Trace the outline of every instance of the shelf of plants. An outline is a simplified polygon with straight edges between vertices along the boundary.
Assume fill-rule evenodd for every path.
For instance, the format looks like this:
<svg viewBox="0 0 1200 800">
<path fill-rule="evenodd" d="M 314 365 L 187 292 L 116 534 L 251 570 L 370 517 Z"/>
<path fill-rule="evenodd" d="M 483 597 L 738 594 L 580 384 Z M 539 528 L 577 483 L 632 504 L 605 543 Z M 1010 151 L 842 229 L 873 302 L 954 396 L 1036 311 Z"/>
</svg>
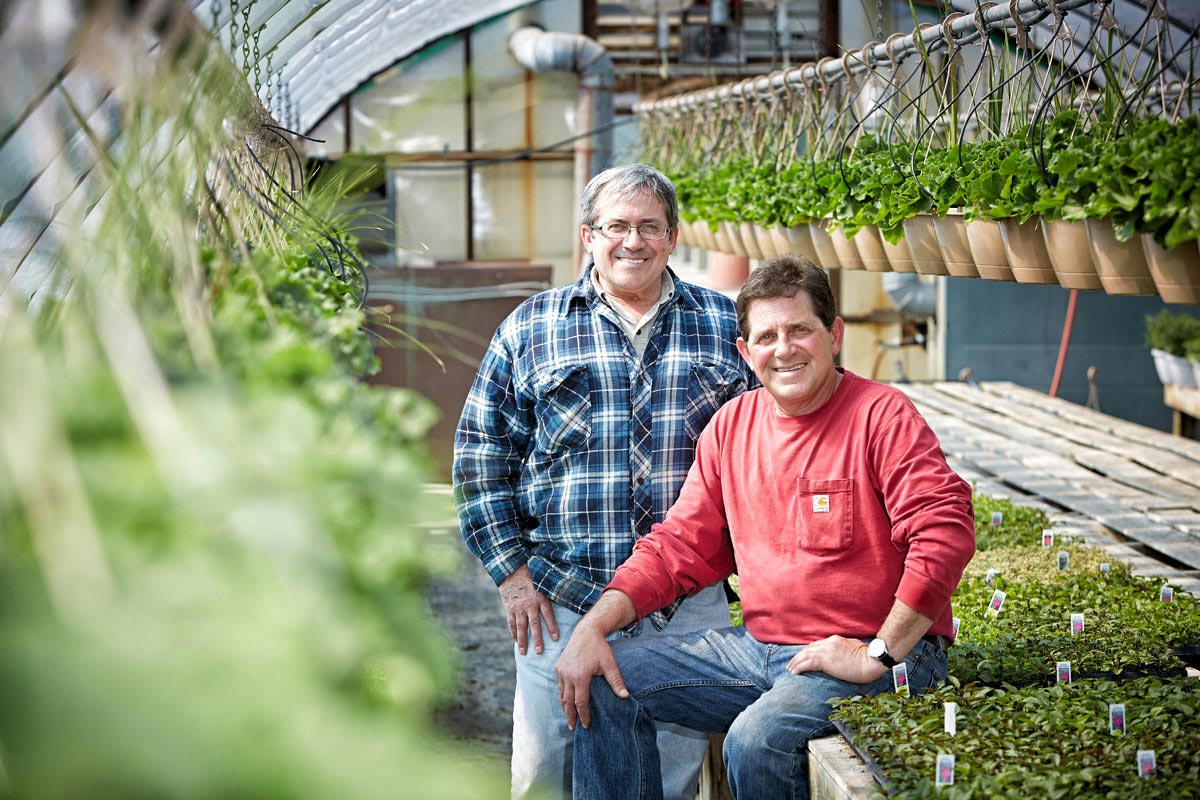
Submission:
<svg viewBox="0 0 1200 800">
<path fill-rule="evenodd" d="M 1136 18 L 1117 25 L 1110 0 L 1059 1 L 1017 0 L 968 15 L 952 14 L 944 22 L 780 73 L 637 105 L 645 158 L 671 174 L 679 190 L 684 243 L 756 259 L 795 251 L 828 268 L 907 272 L 1047 284 L 1119 294 L 1160 294 L 1166 302 L 1200 303 L 1200 221 L 1193 198 L 1200 189 L 1200 142 L 1194 97 L 1197 36 L 1176 30 L 1151 2 Z"/>
<path fill-rule="evenodd" d="M 1190 797 L 1200 777 L 1200 682 L 1187 674 L 1187 663 L 1200 640 L 1200 601 L 1158 579 L 1136 577 L 1102 550 L 1060 537 L 1044 512 L 1014 505 L 1007 500 L 976 494 L 976 520 L 979 550 L 952 601 L 959 620 L 958 638 L 950 653 L 949 679 L 941 689 L 914 698 L 900 693 L 841 701 L 834 717 L 837 727 L 870 769 L 883 793 L 897 798 L 1034 796 L 1043 797 Z"/>
</svg>

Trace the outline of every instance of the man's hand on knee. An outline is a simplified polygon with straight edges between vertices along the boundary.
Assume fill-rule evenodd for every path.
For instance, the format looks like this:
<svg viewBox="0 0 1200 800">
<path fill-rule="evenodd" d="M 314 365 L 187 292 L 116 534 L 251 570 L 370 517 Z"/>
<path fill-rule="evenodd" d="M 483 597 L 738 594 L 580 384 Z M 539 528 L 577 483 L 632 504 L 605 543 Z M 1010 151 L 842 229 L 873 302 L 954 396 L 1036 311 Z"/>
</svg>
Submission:
<svg viewBox="0 0 1200 800">
<path fill-rule="evenodd" d="M 807 645 L 788 662 L 787 671 L 797 675 L 807 672 L 820 671 L 840 680 L 861 684 L 871 683 L 887 673 L 887 668 L 877 660 L 870 657 L 867 652 L 867 646 L 861 640 L 834 635 Z"/>
<path fill-rule="evenodd" d="M 603 675 L 615 694 L 623 699 L 629 696 L 612 651 L 604 635 L 590 625 L 579 623 L 557 662 L 556 672 L 560 701 L 570 729 L 574 731 L 577 719 L 585 728 L 590 726 L 589 696 L 592 678 L 597 675 Z"/>
</svg>

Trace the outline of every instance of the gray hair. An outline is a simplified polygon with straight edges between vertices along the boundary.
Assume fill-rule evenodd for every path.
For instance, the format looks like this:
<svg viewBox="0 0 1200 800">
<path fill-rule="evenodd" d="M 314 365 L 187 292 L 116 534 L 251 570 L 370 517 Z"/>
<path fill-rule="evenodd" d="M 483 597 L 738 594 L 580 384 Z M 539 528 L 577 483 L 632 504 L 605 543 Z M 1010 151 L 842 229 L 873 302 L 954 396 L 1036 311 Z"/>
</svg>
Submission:
<svg viewBox="0 0 1200 800">
<path fill-rule="evenodd" d="M 596 222 L 598 200 L 602 194 L 609 193 L 618 197 L 624 197 L 647 191 L 660 201 L 666 214 L 668 226 L 673 229 L 678 226 L 678 203 L 675 189 L 669 178 L 655 168 L 642 164 L 631 164 L 608 169 L 591 178 L 583 192 L 579 204 L 582 224 L 591 225 Z"/>
</svg>

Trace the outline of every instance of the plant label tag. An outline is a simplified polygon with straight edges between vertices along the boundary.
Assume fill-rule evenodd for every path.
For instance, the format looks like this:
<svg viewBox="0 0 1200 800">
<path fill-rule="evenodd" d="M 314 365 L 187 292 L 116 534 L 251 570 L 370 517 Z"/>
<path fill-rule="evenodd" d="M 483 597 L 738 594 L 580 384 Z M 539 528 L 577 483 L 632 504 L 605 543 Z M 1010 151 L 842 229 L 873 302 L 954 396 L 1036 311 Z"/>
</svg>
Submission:
<svg viewBox="0 0 1200 800">
<path fill-rule="evenodd" d="M 813 495 L 813 513 L 826 513 L 830 512 L 830 500 L 829 495 L 825 494 Z"/>
<path fill-rule="evenodd" d="M 1100 562 L 1099 568 L 1101 573 L 1109 573 L 1111 568 L 1110 562 Z"/>
<path fill-rule="evenodd" d="M 958 637 L 961 622 L 961 618 L 956 617 L 952 617 L 952 638 L 957 639 Z"/>
<path fill-rule="evenodd" d="M 1056 663 L 1056 675 L 1058 683 L 1071 683 L 1071 665 L 1069 661 L 1060 661 Z"/>
<path fill-rule="evenodd" d="M 936 762 L 936 768 L 935 785 L 940 786 L 954 785 L 955 756 L 952 754 L 945 754 L 939 753 Z"/>
<path fill-rule="evenodd" d="M 989 568 L 987 572 L 985 580 L 986 584 L 991 585 L 995 583 L 995 577 L 1000 571 L 994 568 Z"/>
<path fill-rule="evenodd" d="M 1069 553 L 1060 551 L 1057 555 L 1057 564 L 1059 572 L 1067 569 L 1069 564 Z"/>
<path fill-rule="evenodd" d="M 956 734 L 956 729 L 957 703 L 953 702 L 944 702 L 944 730 L 948 735 L 953 736 Z"/>
<path fill-rule="evenodd" d="M 1049 547 L 1053 545 L 1054 539 L 1054 535 L 1052 531 L 1048 529 L 1044 529 L 1042 532 L 1042 547 Z"/>
<path fill-rule="evenodd" d="M 1003 519 L 1003 513 L 999 511 L 993 511 L 991 515 L 991 525 L 994 527 L 998 527 L 1002 525 Z"/>
<path fill-rule="evenodd" d="M 999 613 L 1006 597 L 1006 593 L 997 589 L 994 592 L 987 609 L 986 614 L 994 617 Z"/>
<path fill-rule="evenodd" d="M 1072 613 L 1070 617 L 1070 623 L 1071 635 L 1074 636 L 1081 634 L 1084 630 L 1084 615 L 1081 613 Z"/>
<path fill-rule="evenodd" d="M 1160 600 L 1164 602 L 1173 602 L 1174 591 L 1173 587 L 1165 585 L 1160 588 Z"/>
<path fill-rule="evenodd" d="M 1125 733 L 1125 707 L 1123 703 L 1121 704 L 1109 704 L 1109 724 L 1110 734 L 1114 736 L 1123 736 Z"/>
<path fill-rule="evenodd" d="M 1148 779 L 1152 777 L 1156 770 L 1156 756 L 1154 750 L 1138 750 L 1137 755 L 1138 775 L 1144 779 Z"/>
<path fill-rule="evenodd" d="M 907 665 L 903 661 L 893 666 L 892 671 L 895 691 L 899 694 L 906 696 L 910 695 L 907 677 Z"/>
</svg>

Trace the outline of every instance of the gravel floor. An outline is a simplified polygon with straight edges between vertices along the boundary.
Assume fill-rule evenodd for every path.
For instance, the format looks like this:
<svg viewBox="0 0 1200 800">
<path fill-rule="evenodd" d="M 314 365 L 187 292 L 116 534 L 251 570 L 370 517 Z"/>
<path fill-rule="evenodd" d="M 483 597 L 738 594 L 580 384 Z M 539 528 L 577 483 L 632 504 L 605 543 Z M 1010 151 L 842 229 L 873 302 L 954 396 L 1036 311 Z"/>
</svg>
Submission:
<svg viewBox="0 0 1200 800">
<path fill-rule="evenodd" d="M 512 643 L 496 587 L 478 561 L 465 550 L 456 527 L 435 533 L 454 539 L 462 549 L 463 557 L 456 573 L 434 582 L 426 596 L 433 613 L 442 623 L 459 648 L 462 668 L 459 692 L 454 702 L 441 709 L 438 716 L 444 732 L 453 737 L 477 743 L 482 754 L 492 756 L 506 764 L 511 756 L 512 706 L 515 677 Z"/>
</svg>

